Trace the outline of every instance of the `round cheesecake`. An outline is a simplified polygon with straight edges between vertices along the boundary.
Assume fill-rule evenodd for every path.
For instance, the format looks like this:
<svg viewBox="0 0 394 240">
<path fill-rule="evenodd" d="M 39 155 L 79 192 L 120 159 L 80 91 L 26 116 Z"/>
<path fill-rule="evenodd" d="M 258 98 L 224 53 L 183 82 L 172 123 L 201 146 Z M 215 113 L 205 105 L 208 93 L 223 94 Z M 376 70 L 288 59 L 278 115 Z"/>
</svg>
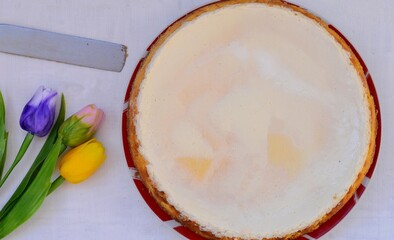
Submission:
<svg viewBox="0 0 394 240">
<path fill-rule="evenodd" d="M 352 196 L 368 170 L 374 154 L 377 122 L 374 105 L 360 63 L 345 42 L 321 20 L 302 9 L 279 1 L 235 1 L 218 2 L 199 9 L 179 20 L 165 31 L 153 45 L 139 69 L 132 89 L 129 112 L 129 143 L 133 158 L 142 180 L 160 206 L 173 217 L 200 235 L 209 239 L 260 239 L 295 238 L 316 228 L 336 213 Z"/>
</svg>

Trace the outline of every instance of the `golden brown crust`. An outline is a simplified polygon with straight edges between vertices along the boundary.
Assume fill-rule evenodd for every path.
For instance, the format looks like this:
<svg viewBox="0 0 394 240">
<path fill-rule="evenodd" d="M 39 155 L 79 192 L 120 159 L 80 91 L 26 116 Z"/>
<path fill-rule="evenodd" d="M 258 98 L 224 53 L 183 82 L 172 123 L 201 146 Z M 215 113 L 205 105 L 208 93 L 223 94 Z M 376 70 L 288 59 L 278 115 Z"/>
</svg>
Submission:
<svg viewBox="0 0 394 240">
<path fill-rule="evenodd" d="M 182 224 L 198 234 L 208 239 L 235 240 L 240 238 L 222 237 L 218 237 L 209 232 L 202 230 L 198 224 L 184 217 L 175 207 L 168 203 L 167 198 L 165 193 L 158 190 L 153 181 L 151 181 L 147 170 L 148 160 L 143 157 L 138 150 L 140 144 L 137 137 L 134 119 L 138 113 L 137 100 L 139 89 L 145 75 L 146 69 L 156 52 L 171 34 L 185 23 L 194 19 L 206 12 L 211 11 L 230 5 L 246 3 L 263 3 L 265 4 L 285 7 L 293 10 L 297 14 L 302 14 L 315 21 L 328 31 L 349 54 L 352 63 L 357 71 L 364 86 L 365 92 L 365 96 L 368 102 L 370 113 L 370 142 L 368 151 L 363 168 L 359 173 L 356 180 L 353 185 L 349 188 L 347 193 L 337 205 L 328 213 L 323 217 L 304 229 L 286 235 L 280 238 L 270 238 L 270 240 L 279 239 L 294 239 L 304 234 L 312 231 L 316 229 L 339 211 L 348 201 L 352 197 L 356 190 L 360 185 L 364 177 L 372 164 L 375 151 L 375 141 L 378 127 L 376 111 L 373 98 L 369 90 L 362 66 L 353 52 L 343 39 L 324 22 L 319 18 L 310 13 L 304 9 L 287 3 L 280 0 L 229 0 L 210 4 L 194 11 L 188 14 L 173 24 L 163 32 L 152 46 L 148 54 L 141 64 L 132 87 L 131 96 L 129 101 L 128 124 L 128 140 L 133 159 L 142 180 L 152 196 L 164 211 Z"/>
</svg>

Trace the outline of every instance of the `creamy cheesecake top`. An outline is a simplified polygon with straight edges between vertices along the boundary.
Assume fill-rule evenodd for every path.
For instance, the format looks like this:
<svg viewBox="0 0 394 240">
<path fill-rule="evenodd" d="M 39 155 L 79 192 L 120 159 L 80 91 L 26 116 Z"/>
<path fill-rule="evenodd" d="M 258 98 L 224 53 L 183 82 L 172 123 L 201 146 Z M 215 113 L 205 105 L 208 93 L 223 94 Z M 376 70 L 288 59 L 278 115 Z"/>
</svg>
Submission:
<svg viewBox="0 0 394 240">
<path fill-rule="evenodd" d="M 224 236 L 247 238 L 279 237 L 306 228 L 331 211 L 345 196 L 364 165 L 371 137 L 370 122 L 370 112 L 363 82 L 349 58 L 350 54 L 316 21 L 290 9 L 279 6 L 254 3 L 229 5 L 203 14 L 191 21 L 185 23 L 171 34 L 155 53 L 146 70 L 144 78 L 140 85 L 136 104 L 139 111 L 134 120 L 140 153 L 148 163 L 147 170 L 150 178 L 159 191 L 164 192 L 168 202 L 185 217 L 197 223 L 202 230 L 208 231 L 219 237 Z"/>
</svg>

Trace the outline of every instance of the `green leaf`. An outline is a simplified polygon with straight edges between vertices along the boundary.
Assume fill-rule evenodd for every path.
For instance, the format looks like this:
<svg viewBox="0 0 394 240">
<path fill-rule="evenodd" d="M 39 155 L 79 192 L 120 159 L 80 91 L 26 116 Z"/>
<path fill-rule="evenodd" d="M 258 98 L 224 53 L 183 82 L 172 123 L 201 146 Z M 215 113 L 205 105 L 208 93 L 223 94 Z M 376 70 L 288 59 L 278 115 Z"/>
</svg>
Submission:
<svg viewBox="0 0 394 240">
<path fill-rule="evenodd" d="M 34 161 L 31 167 L 14 193 L 4 206 L 0 212 L 0 220 L 6 216 L 6 215 L 12 208 L 15 204 L 17 200 L 25 190 L 32 182 L 38 173 L 41 167 L 43 162 L 46 158 L 48 154 L 53 147 L 58 135 L 58 130 L 60 126 L 64 121 L 65 117 L 65 110 L 66 106 L 65 102 L 64 95 L 62 95 L 60 108 L 58 116 L 56 121 L 41 150 Z M 63 144 L 60 151 L 62 153 L 66 148 Z"/>
<path fill-rule="evenodd" d="M 4 139 L 0 139 L 0 179 L 1 179 L 4 169 L 4 167 L 6 159 L 7 152 L 8 138 L 8 132 L 5 132 L 4 137 Z"/>
<path fill-rule="evenodd" d="M 0 90 L 0 134 L 5 130 L 4 125 L 5 127 L 5 105 L 2 93 Z"/>
<path fill-rule="evenodd" d="M 0 220 L 0 238 L 4 238 L 6 236 L 26 221 L 39 209 L 46 197 L 51 186 L 51 177 L 55 168 L 60 152 L 62 141 L 59 137 L 51 150 L 48 155 L 37 175 L 31 183 L 17 201 L 13 207 L 9 212 L 4 218 Z"/>
<path fill-rule="evenodd" d="M 5 122 L 5 105 L 3 97 L 1 91 L 0 92 L 0 179 L 1 179 L 3 172 L 6 159 L 6 153 L 8 138 L 8 132 L 6 131 Z"/>
</svg>

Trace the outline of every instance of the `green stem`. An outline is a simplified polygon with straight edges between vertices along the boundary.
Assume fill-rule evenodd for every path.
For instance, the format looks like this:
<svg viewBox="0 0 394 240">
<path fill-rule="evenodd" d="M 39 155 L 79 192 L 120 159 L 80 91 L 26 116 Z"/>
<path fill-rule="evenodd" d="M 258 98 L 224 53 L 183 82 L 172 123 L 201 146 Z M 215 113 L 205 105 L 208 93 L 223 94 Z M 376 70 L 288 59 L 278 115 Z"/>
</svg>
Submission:
<svg viewBox="0 0 394 240">
<path fill-rule="evenodd" d="M 34 137 L 34 135 L 30 133 L 27 133 L 25 138 L 14 161 L 11 166 L 8 170 L 4 177 L 1 179 L 0 184 L 0 189 L 4 183 L 13 170 L 20 161 L 24 155 L 29 146 L 32 141 Z"/>
<path fill-rule="evenodd" d="M 60 186 L 62 185 L 62 184 L 65 180 L 62 176 L 58 176 L 51 184 L 51 186 L 47 194 L 48 195 L 49 195 L 54 191 Z"/>
</svg>

